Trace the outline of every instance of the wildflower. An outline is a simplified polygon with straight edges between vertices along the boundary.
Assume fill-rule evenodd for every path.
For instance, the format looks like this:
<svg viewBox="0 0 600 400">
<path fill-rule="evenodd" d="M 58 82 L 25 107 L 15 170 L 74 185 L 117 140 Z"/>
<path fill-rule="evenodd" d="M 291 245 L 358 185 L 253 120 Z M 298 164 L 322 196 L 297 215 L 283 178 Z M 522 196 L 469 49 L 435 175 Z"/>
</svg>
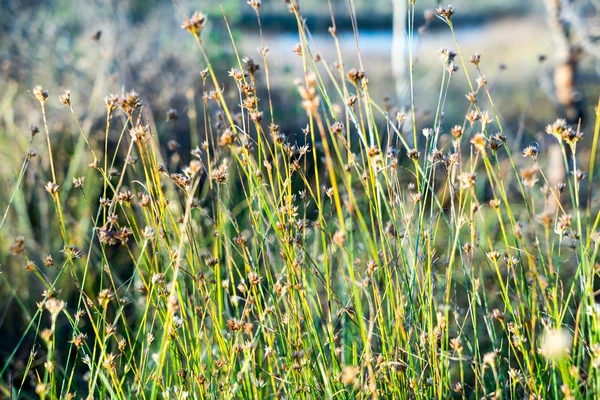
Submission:
<svg viewBox="0 0 600 400">
<path fill-rule="evenodd" d="M 447 21 L 450 21 L 455 12 L 455 8 L 451 5 L 446 5 L 448 6 L 439 6 L 436 10 L 437 14 L 441 17 Z"/>
<path fill-rule="evenodd" d="M 35 125 L 31 125 L 30 128 L 30 133 L 32 137 L 33 137 L 39 133 L 39 127 Z"/>
<path fill-rule="evenodd" d="M 300 43 L 297 43 L 294 47 L 292 51 L 297 54 L 297 55 L 302 56 L 302 47 Z"/>
<path fill-rule="evenodd" d="M 52 317 L 52 319 L 56 319 L 57 315 L 62 311 L 65 305 L 64 301 L 58 299 L 54 297 L 52 297 L 47 299 L 45 303 L 45 307 L 50 313 Z"/>
<path fill-rule="evenodd" d="M 449 50 L 445 48 L 442 48 L 438 51 L 440 59 L 443 63 L 443 64 L 447 65 L 453 62 L 457 54 L 457 53 L 451 50 Z"/>
<path fill-rule="evenodd" d="M 81 176 L 83 177 L 74 177 L 72 181 L 74 187 L 77 188 L 82 188 L 84 183 L 85 177 Z"/>
<path fill-rule="evenodd" d="M 143 141 L 145 134 L 149 127 L 147 126 L 143 126 L 142 124 L 138 123 L 137 125 L 129 130 L 129 132 L 132 138 L 136 143 L 140 143 Z"/>
<path fill-rule="evenodd" d="M 124 351 L 127 345 L 127 341 L 123 338 L 119 340 L 118 345 L 118 349 L 120 353 L 124 353 Z"/>
<path fill-rule="evenodd" d="M 172 108 L 167 111 L 167 122 L 170 121 L 176 121 L 178 118 L 178 113 L 176 109 Z"/>
<path fill-rule="evenodd" d="M 228 178 L 228 166 L 224 160 L 219 167 L 213 171 L 212 175 L 212 179 L 218 184 L 222 184 L 226 182 Z"/>
<path fill-rule="evenodd" d="M 422 131 L 423 136 L 428 140 L 433 136 L 433 129 L 431 128 L 423 128 Z"/>
<path fill-rule="evenodd" d="M 103 367 L 111 372 L 115 372 L 116 368 L 115 360 L 116 356 L 112 353 L 110 353 L 105 356 L 105 358 L 103 362 Z"/>
<path fill-rule="evenodd" d="M 456 64 L 452 62 L 446 68 L 450 75 L 454 74 L 455 73 L 459 70 L 459 66 Z"/>
<path fill-rule="evenodd" d="M 9 249 L 12 255 L 14 256 L 22 254 L 25 252 L 25 241 L 23 236 L 16 237 L 13 243 L 10 247 Z"/>
<path fill-rule="evenodd" d="M 70 94 L 71 96 L 70 90 L 67 89 L 63 95 L 60 95 L 58 96 L 59 100 L 61 103 L 70 107 Z"/>
<path fill-rule="evenodd" d="M 479 53 L 475 53 L 471 55 L 470 60 L 471 63 L 477 66 L 479 65 L 481 59 L 481 55 Z"/>
<path fill-rule="evenodd" d="M 465 97 L 473 104 L 475 104 L 477 102 L 476 97 L 476 93 L 474 92 L 469 92 Z"/>
<path fill-rule="evenodd" d="M 377 156 L 380 155 L 380 150 L 377 146 L 373 146 L 369 148 L 368 147 L 367 152 L 368 156 L 372 158 Z"/>
<path fill-rule="evenodd" d="M 408 158 L 414 161 L 418 161 L 418 160 L 420 156 L 420 152 L 419 152 L 415 149 L 409 149 L 407 152 L 407 154 Z"/>
<path fill-rule="evenodd" d="M 472 127 L 474 123 L 474 122 L 480 120 L 481 118 L 481 114 L 474 110 L 471 110 L 466 116 L 466 118 L 469 122 Z"/>
<path fill-rule="evenodd" d="M 233 144 L 234 142 L 235 136 L 231 129 L 227 128 L 228 129 L 225 129 L 221 135 L 219 140 L 219 144 L 222 146 L 229 146 Z"/>
<path fill-rule="evenodd" d="M 451 133 L 454 138 L 458 140 L 459 139 L 461 138 L 464 132 L 464 131 L 463 127 L 459 125 L 456 125 L 451 129 Z"/>
<path fill-rule="evenodd" d="M 50 267 L 54 265 L 53 259 L 51 255 L 47 255 L 44 260 L 44 264 L 46 267 Z"/>
<path fill-rule="evenodd" d="M 347 73 L 347 77 L 349 81 L 355 84 L 356 84 L 361 80 L 364 78 L 364 72 L 358 70 L 354 68 L 351 68 Z"/>
<path fill-rule="evenodd" d="M 489 252 L 486 255 L 490 260 L 495 262 L 496 261 L 500 258 L 500 253 L 497 251 L 494 250 Z"/>
<path fill-rule="evenodd" d="M 26 262 L 25 268 L 27 272 L 34 272 L 36 270 L 36 266 L 34 262 L 30 260 Z"/>
<path fill-rule="evenodd" d="M 75 245 L 65 245 L 61 251 L 61 253 L 65 254 L 66 256 L 71 258 L 74 259 L 80 259 L 84 256 L 82 250 Z"/>
<path fill-rule="evenodd" d="M 111 290 L 109 289 L 103 289 L 98 295 L 98 302 L 101 307 L 102 308 L 106 308 L 114 296 Z"/>
<path fill-rule="evenodd" d="M 229 331 L 232 332 L 234 332 L 242 329 L 242 322 L 234 318 L 230 318 L 227 322 L 227 326 Z"/>
<path fill-rule="evenodd" d="M 48 182 L 45 186 L 45 190 L 53 196 L 54 196 L 58 193 L 60 186 L 52 182 Z"/>
<path fill-rule="evenodd" d="M 452 385 L 452 389 L 455 393 L 462 394 L 464 391 L 463 385 L 459 382 L 457 382 Z"/>
<path fill-rule="evenodd" d="M 35 391 L 37 395 L 41 397 L 39 398 L 44 398 L 48 390 L 48 386 L 44 383 L 40 382 L 38 382 L 35 387 Z"/>
<path fill-rule="evenodd" d="M 330 131 L 332 134 L 336 134 L 339 135 L 343 133 L 344 129 L 344 124 L 336 121 L 331 126 Z"/>
<path fill-rule="evenodd" d="M 500 133 L 494 134 L 496 135 L 491 136 L 488 142 L 488 147 L 493 151 L 498 151 L 503 145 L 505 141 L 505 136 Z"/>
<path fill-rule="evenodd" d="M 461 188 L 464 189 L 469 189 L 474 187 L 476 177 L 476 173 L 470 173 L 466 172 L 459 175 L 458 178 L 461 184 Z"/>
<path fill-rule="evenodd" d="M 251 271 L 248 275 L 248 280 L 251 286 L 255 286 L 259 285 L 262 280 L 262 277 L 257 273 L 253 271 Z"/>
<path fill-rule="evenodd" d="M 485 127 L 490 124 L 493 120 L 488 111 L 483 111 L 485 112 L 480 113 L 480 120 L 483 128 L 481 129 L 485 130 Z"/>
<path fill-rule="evenodd" d="M 139 99 L 139 95 L 136 91 L 132 89 L 127 95 L 119 100 L 119 104 L 121 108 L 127 115 L 131 117 L 133 111 L 137 108 L 143 104 Z"/>
<path fill-rule="evenodd" d="M 260 0 L 248 0 L 247 3 L 248 4 L 249 4 L 257 13 L 261 5 L 262 1 Z"/>
<path fill-rule="evenodd" d="M 201 33 L 205 26 L 207 21 L 206 15 L 199 11 L 196 11 L 190 19 L 186 18 L 184 22 L 181 26 L 183 29 L 191 33 L 195 36 L 197 36 Z"/>
<path fill-rule="evenodd" d="M 43 329 L 40 333 L 40 337 L 47 343 L 49 343 L 54 333 L 55 332 L 51 329 Z"/>
<path fill-rule="evenodd" d="M 39 86 L 35 86 L 33 90 L 33 95 L 41 102 L 39 103 L 44 103 L 47 99 L 49 95 L 49 94 L 47 90 L 43 90 L 41 86 L 37 85 Z"/>
<path fill-rule="evenodd" d="M 570 128 L 567 124 L 566 120 L 562 119 L 557 119 L 554 123 L 546 126 L 546 133 L 554 136 L 558 139 L 562 138 L 563 133 L 570 129 Z"/>
<path fill-rule="evenodd" d="M 537 159 L 539 152 L 539 146 L 538 144 L 534 142 L 535 143 L 531 145 L 526 147 L 523 151 L 523 157 L 530 157 L 534 160 L 538 160 Z"/>
<path fill-rule="evenodd" d="M 494 368 L 496 356 L 496 352 L 494 351 L 493 351 L 485 354 L 484 353 L 483 359 L 483 363 L 488 365 Z"/>
<path fill-rule="evenodd" d="M 459 354 L 461 354 L 463 350 L 463 345 L 462 347 L 461 339 L 458 337 L 457 337 L 450 340 L 450 344 L 451 348 Z"/>
<path fill-rule="evenodd" d="M 243 61 L 243 67 L 246 72 L 252 77 L 254 77 L 255 73 L 259 70 L 260 70 L 260 66 L 259 65 L 255 63 L 253 59 L 249 57 L 245 57 L 242 61 Z"/>
<path fill-rule="evenodd" d="M 104 103 L 108 114 L 110 114 L 117 108 L 119 100 L 119 96 L 112 94 L 104 98 Z"/>
<path fill-rule="evenodd" d="M 534 166 L 527 168 L 521 170 L 521 177 L 525 186 L 532 187 L 540 180 L 537 177 L 537 173 L 538 169 L 535 165 Z"/>
<path fill-rule="evenodd" d="M 521 382 L 523 378 L 521 371 L 514 368 L 510 368 L 508 372 L 509 373 L 509 377 L 512 381 L 517 382 Z"/>
<path fill-rule="evenodd" d="M 87 334 L 83 333 L 82 333 L 75 335 L 71 341 L 69 342 L 71 343 L 78 349 L 82 347 L 85 343 L 85 339 L 87 338 Z"/>
<path fill-rule="evenodd" d="M 475 135 L 474 135 L 472 139 L 471 138 L 471 143 L 475 148 L 476 150 L 480 152 L 484 152 L 485 150 L 486 142 L 486 138 L 484 134 L 483 133 L 479 133 Z"/>
</svg>

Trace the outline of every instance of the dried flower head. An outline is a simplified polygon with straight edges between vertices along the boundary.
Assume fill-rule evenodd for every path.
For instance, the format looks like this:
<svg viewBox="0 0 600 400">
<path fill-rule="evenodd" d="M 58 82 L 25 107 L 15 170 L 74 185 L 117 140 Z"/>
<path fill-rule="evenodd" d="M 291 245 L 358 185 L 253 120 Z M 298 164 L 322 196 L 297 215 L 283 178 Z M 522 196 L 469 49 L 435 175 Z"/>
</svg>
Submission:
<svg viewBox="0 0 600 400">
<path fill-rule="evenodd" d="M 39 86 L 35 86 L 33 90 L 33 95 L 42 103 L 44 103 L 47 99 L 49 95 L 49 94 L 47 90 L 43 90 L 41 86 L 37 85 Z"/>
<path fill-rule="evenodd" d="M 452 17 L 455 13 L 455 9 L 452 5 L 449 5 L 445 6 L 439 6 L 436 10 L 436 12 L 441 18 L 447 20 L 445 21 L 450 21 Z"/>
<path fill-rule="evenodd" d="M 17 255 L 23 254 L 25 251 L 25 241 L 23 236 L 18 236 L 20 237 L 15 238 L 13 243 L 10 247 L 9 249 L 12 255 L 16 256 Z"/>
<path fill-rule="evenodd" d="M 534 160 L 536 160 L 538 156 L 539 152 L 539 144 L 535 143 L 531 145 L 526 147 L 523 151 L 523 157 L 530 157 Z"/>
<path fill-rule="evenodd" d="M 63 310 L 65 305 L 64 301 L 60 300 L 55 297 L 52 297 L 47 299 L 45 303 L 45 307 L 50 313 L 53 319 L 56 319 L 57 315 Z"/>
<path fill-rule="evenodd" d="M 71 94 L 70 90 L 67 89 L 63 95 L 59 95 L 58 97 L 60 102 L 65 105 L 70 106 L 70 98 Z"/>
<path fill-rule="evenodd" d="M 206 25 L 207 19 L 206 15 L 199 11 L 196 11 L 190 19 L 186 18 L 184 22 L 181 26 L 183 29 L 191 33 L 195 36 L 199 36 L 202 31 Z"/>
<path fill-rule="evenodd" d="M 60 186 L 52 182 L 47 182 L 47 184 L 45 186 L 45 190 L 53 196 L 54 196 L 58 193 Z"/>
<path fill-rule="evenodd" d="M 247 3 L 257 12 L 258 12 L 262 2 L 261 0 L 248 0 Z"/>
</svg>

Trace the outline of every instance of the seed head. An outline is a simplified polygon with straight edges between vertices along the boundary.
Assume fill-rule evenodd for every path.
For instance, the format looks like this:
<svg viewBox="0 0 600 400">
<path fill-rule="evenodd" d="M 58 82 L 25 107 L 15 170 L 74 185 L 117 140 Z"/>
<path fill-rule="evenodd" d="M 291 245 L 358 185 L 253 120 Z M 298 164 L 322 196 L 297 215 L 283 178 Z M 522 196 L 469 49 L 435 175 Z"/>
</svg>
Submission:
<svg viewBox="0 0 600 400">
<path fill-rule="evenodd" d="M 167 121 L 176 121 L 178 118 L 178 113 L 176 109 L 172 108 L 167 111 Z"/>
<path fill-rule="evenodd" d="M 257 12 L 258 12 L 262 2 L 261 0 L 248 0 L 247 3 L 248 4 Z"/>
<path fill-rule="evenodd" d="M 539 153 L 539 147 L 536 142 L 536 144 L 531 145 L 526 147 L 523 151 L 523 157 L 530 157 L 534 160 L 536 160 Z"/>
<path fill-rule="evenodd" d="M 83 176 L 81 177 L 74 177 L 72 181 L 74 187 L 77 188 L 82 188 L 85 180 L 85 177 Z"/>
<path fill-rule="evenodd" d="M 103 367 L 108 370 L 112 372 L 116 371 L 116 367 L 115 358 L 116 358 L 115 354 L 111 353 L 110 353 L 105 356 L 105 358 L 103 362 Z"/>
<path fill-rule="evenodd" d="M 98 302 L 101 307 L 102 308 L 106 308 L 114 296 L 111 290 L 109 289 L 103 289 L 98 295 Z"/>
<path fill-rule="evenodd" d="M 83 333 L 82 333 L 75 335 L 71 341 L 69 342 L 71 343 L 78 349 L 82 347 L 85 343 L 86 337 L 87 339 L 87 334 Z"/>
<path fill-rule="evenodd" d="M 112 113 L 117 107 L 119 103 L 119 97 L 116 95 L 112 94 L 104 98 L 104 101 L 105 105 L 108 114 Z"/>
<path fill-rule="evenodd" d="M 213 171 L 212 175 L 212 179 L 218 184 L 222 184 L 226 182 L 228 178 L 228 165 L 224 160 L 219 167 Z"/>
<path fill-rule="evenodd" d="M 23 254 L 25 251 L 25 244 L 24 237 L 20 236 L 16 238 L 15 239 L 13 243 L 10 247 L 10 251 L 12 255 L 16 256 L 17 255 Z"/>
<path fill-rule="evenodd" d="M 207 21 L 206 15 L 199 11 L 196 11 L 190 19 L 186 18 L 184 22 L 181 26 L 183 29 L 191 33 L 195 36 L 197 36 L 201 33 L 205 26 Z"/>
<path fill-rule="evenodd" d="M 59 95 L 58 97 L 60 102 L 65 105 L 70 106 L 70 98 L 71 94 L 70 90 L 67 89 L 63 95 Z"/>
<path fill-rule="evenodd" d="M 54 196 L 58 193 L 60 186 L 52 182 L 48 182 L 45 186 L 45 190 L 53 196 Z"/>
<path fill-rule="evenodd" d="M 50 313 L 53 319 L 55 319 L 59 313 L 63 310 L 65 305 L 64 301 L 58 299 L 54 297 L 52 297 L 47 299 L 45 303 L 45 307 Z"/>
<path fill-rule="evenodd" d="M 145 134 L 149 127 L 147 125 L 145 126 L 140 123 L 138 123 L 135 127 L 131 128 L 129 132 L 133 140 L 137 143 L 142 143 L 144 138 Z"/>
<path fill-rule="evenodd" d="M 260 66 L 259 65 L 255 63 L 253 59 L 249 57 L 245 57 L 242 61 L 243 61 L 243 67 L 246 72 L 252 77 L 254 77 L 255 73 L 259 70 L 260 70 Z"/>
<path fill-rule="evenodd" d="M 451 5 L 446 5 L 448 6 L 439 6 L 436 10 L 437 14 L 448 22 L 450 21 L 455 12 L 455 8 Z"/>
<path fill-rule="evenodd" d="M 41 102 L 39 103 L 44 103 L 47 99 L 49 95 L 47 90 L 43 90 L 41 86 L 37 85 L 39 86 L 34 87 L 33 91 L 33 95 Z"/>
<path fill-rule="evenodd" d="M 468 189 L 473 188 L 475 184 L 476 174 L 477 173 L 470 173 L 466 172 L 459 175 L 458 178 L 461 184 L 461 188 L 464 189 Z"/>
</svg>

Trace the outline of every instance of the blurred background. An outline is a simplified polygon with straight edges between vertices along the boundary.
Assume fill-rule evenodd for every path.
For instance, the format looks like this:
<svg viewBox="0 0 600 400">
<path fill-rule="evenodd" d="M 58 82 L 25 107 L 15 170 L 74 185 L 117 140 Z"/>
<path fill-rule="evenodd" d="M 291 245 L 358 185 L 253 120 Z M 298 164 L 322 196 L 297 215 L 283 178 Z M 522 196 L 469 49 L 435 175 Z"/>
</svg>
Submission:
<svg viewBox="0 0 600 400">
<path fill-rule="evenodd" d="M 102 101 L 105 95 L 136 89 L 161 121 L 169 108 L 177 108 L 184 120 L 190 103 L 201 98 L 201 79 L 199 73 L 204 67 L 195 45 L 180 27 L 182 18 L 170 0 L 53 0 L 3 0 L 0 15 L 0 135 L 11 136 L 40 121 L 28 91 L 38 83 L 55 95 L 67 88 L 72 91 L 76 110 L 93 130 L 93 120 L 104 115 Z M 525 111 L 535 107 L 524 120 L 527 130 L 533 132 L 557 113 L 558 106 L 579 108 L 567 112 L 572 122 L 585 114 L 585 106 L 596 103 L 600 51 L 599 0 L 461 0 L 453 2 L 457 10 L 454 21 L 459 42 L 466 57 L 475 52 L 481 53 L 483 71 L 493 89 L 498 108 L 509 126 L 517 126 Z M 329 63 L 336 61 L 334 42 L 327 29 L 332 25 L 330 11 L 334 15 L 346 68 L 359 66 L 356 44 L 350 14 L 356 14 L 360 49 L 374 99 L 382 103 L 387 96 L 398 107 L 407 102 L 406 84 L 407 46 L 405 38 L 406 5 L 404 0 L 331 0 L 331 8 L 326 0 L 301 0 L 299 5 L 312 35 L 312 47 Z M 288 132 L 298 129 L 305 123 L 292 80 L 302 76 L 301 58 L 291 52 L 298 39 L 296 21 L 283 0 L 264 0 L 260 12 L 265 44 L 268 48 L 272 82 L 281 118 L 279 122 Z M 222 75 L 236 64 L 232 44 L 223 19 L 225 13 L 240 55 L 261 59 L 257 49 L 261 44 L 255 11 L 243 0 L 183 0 L 180 4 L 185 13 L 201 10 L 209 15 L 209 26 L 204 35 L 211 58 Z M 442 47 L 456 49 L 449 28 L 431 13 L 438 5 L 437 0 L 417 0 L 414 26 L 420 29 L 414 40 L 417 108 L 425 114 L 436 106 L 441 68 L 437 52 Z M 461 97 L 467 92 L 465 78 L 458 78 L 450 88 L 451 93 Z M 574 73 L 575 78 L 563 77 L 559 83 L 555 76 L 556 65 L 573 66 L 562 74 Z M 447 103 L 461 106 L 459 110 L 447 109 L 447 113 L 462 121 L 463 101 Z M 180 121 L 181 129 L 190 128 L 186 122 Z M 74 128 L 57 126 L 60 131 Z M 258 79 L 264 85 L 264 72 Z M 58 108 L 58 101 L 48 106 Z"/>
<path fill-rule="evenodd" d="M 134 89 L 151 109 L 165 156 L 174 131 L 180 142 L 182 158 L 189 157 L 189 150 L 203 141 L 202 107 L 203 84 L 200 72 L 206 67 L 196 44 L 181 27 L 182 17 L 170 0 L 0 0 L 0 186 L 0 210 L 4 213 L 30 140 L 30 125 L 43 125 L 38 102 L 29 93 L 36 84 L 51 92 L 46 108 L 57 161 L 62 167 L 58 177 L 86 175 L 88 163 L 78 131 L 67 108 L 60 105 L 56 96 L 70 88 L 73 107 L 92 143 L 104 141 L 105 111 L 103 100 L 109 93 L 122 94 Z M 511 145 L 519 151 L 533 140 L 540 142 L 543 156 L 550 141 L 542 130 L 558 117 L 564 117 L 590 135 L 600 87 L 600 0 L 464 0 L 453 2 L 457 11 L 453 19 L 460 47 L 466 58 L 477 51 L 482 57 L 481 67 L 493 94 L 496 107 L 502 117 Z M 407 84 L 408 44 L 406 38 L 407 0 L 300 0 L 300 8 L 311 34 L 311 48 L 329 65 L 337 61 L 335 44 L 328 30 L 334 17 L 346 69 L 360 66 L 357 42 L 373 100 L 393 111 L 405 109 L 410 101 Z M 38 266 L 49 250 L 58 248 L 57 237 L 48 228 L 53 211 L 42 186 L 49 180 L 44 140 L 37 137 L 32 146 L 40 155 L 31 163 L 0 235 L 0 266 L 12 285 L 0 281 L 0 360 L 13 350 L 27 321 L 14 302 L 39 299 L 41 289 L 7 251 L 16 236 L 25 235 L 29 247 L 39 250 Z M 299 134 L 307 122 L 293 81 L 303 76 L 302 59 L 292 51 L 298 40 L 296 21 L 283 0 L 263 0 L 260 13 L 264 44 L 269 48 L 269 65 L 276 122 L 286 134 Z M 199 9 L 210 17 L 202 38 L 231 104 L 237 104 L 235 84 L 226 72 L 237 64 L 225 17 L 240 57 L 250 56 L 262 64 L 257 48 L 262 45 L 256 15 L 245 0 L 180 0 L 180 6 L 187 15 Z M 434 0 L 417 0 L 414 26 L 419 29 L 413 41 L 417 114 L 419 129 L 430 126 L 436 109 L 443 67 L 437 54 L 441 47 L 457 50 L 449 27 L 432 13 L 439 4 Z M 469 91 L 464 74 L 457 74 L 449 89 L 444 129 L 462 123 L 469 104 L 464 95 Z M 257 77 L 262 99 L 267 99 L 264 67 Z M 180 116 L 174 125 L 166 120 L 167 110 L 175 108 Z M 119 132 L 111 132 L 111 146 L 116 148 Z M 358 39 L 352 26 L 352 14 L 357 18 Z M 27 345 L 16 359 L 26 360 L 28 349 Z"/>
</svg>

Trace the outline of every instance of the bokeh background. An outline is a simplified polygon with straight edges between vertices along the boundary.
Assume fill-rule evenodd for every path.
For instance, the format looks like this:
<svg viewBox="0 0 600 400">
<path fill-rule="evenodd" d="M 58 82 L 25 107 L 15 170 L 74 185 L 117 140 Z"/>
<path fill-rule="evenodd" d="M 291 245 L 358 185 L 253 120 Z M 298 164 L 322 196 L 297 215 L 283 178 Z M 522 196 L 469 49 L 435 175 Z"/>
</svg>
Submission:
<svg viewBox="0 0 600 400">
<path fill-rule="evenodd" d="M 166 155 L 168 142 L 175 135 L 180 141 L 182 157 L 188 157 L 190 149 L 201 143 L 202 116 L 190 112 L 201 107 L 203 92 L 200 72 L 205 66 L 195 44 L 181 28 L 182 17 L 170 0 L 58 0 L 54 1 L 0 0 L 0 187 L 0 209 L 3 215 L 30 140 L 29 126 L 42 124 L 39 105 L 30 92 L 35 85 L 41 85 L 51 93 L 47 108 L 57 159 L 73 175 L 84 174 L 90 159 L 83 157 L 81 138 L 69 112 L 55 98 L 66 89 L 71 89 L 73 107 L 91 141 L 101 143 L 104 138 L 104 96 L 136 90 L 151 111 Z M 482 64 L 511 144 L 516 150 L 536 140 L 544 153 L 548 140 L 542 129 L 561 115 L 590 132 L 600 87 L 600 0 L 463 0 L 454 2 L 457 12 L 453 20 L 463 54 L 482 53 Z M 405 108 L 409 101 L 404 70 L 409 52 L 401 22 L 406 19 L 402 0 L 301 0 L 300 5 L 310 31 L 313 49 L 328 63 L 334 63 L 336 49 L 328 30 L 334 17 L 347 69 L 361 65 L 351 15 L 355 15 L 359 31 L 358 44 L 373 99 L 393 111 Z M 28 246 L 39 250 L 41 265 L 48 248 L 55 248 L 58 237 L 48 227 L 52 208 L 42 190 L 48 174 L 43 138 L 36 138 L 32 148 L 40 153 L 29 169 L 0 233 L 0 269 L 7 279 L 0 282 L 0 360 L 4 360 L 13 350 L 29 320 L 23 310 L 39 298 L 42 289 L 11 256 L 8 250 L 15 236 L 24 235 Z M 293 80 L 303 76 L 302 61 L 292 50 L 298 41 L 296 21 L 282 0 L 262 0 L 261 17 L 264 45 L 268 47 L 275 119 L 285 133 L 298 134 L 307 122 Z M 255 13 L 245 0 L 180 0 L 180 6 L 189 16 L 195 9 L 207 13 L 210 19 L 203 36 L 216 72 L 227 81 L 227 71 L 237 64 L 226 21 L 240 56 L 262 60 L 257 49 L 262 44 Z M 416 0 L 415 26 L 421 27 L 412 44 L 415 57 L 415 95 L 419 126 L 426 127 L 436 108 L 442 67 L 438 54 L 439 48 L 455 49 L 454 40 L 446 24 L 430 14 L 439 4 L 434 0 Z M 462 75 L 451 84 L 446 109 L 447 126 L 462 122 L 467 105 L 467 83 Z M 167 110 L 175 108 L 180 116 L 174 125 L 166 121 Z M 29 346 L 24 346 L 14 360 L 27 360 Z M 258 75 L 258 84 L 266 99 L 264 73 Z M 224 92 L 235 102 L 233 82 Z M 119 134 L 115 131 L 111 146 L 115 146 Z"/>
</svg>

